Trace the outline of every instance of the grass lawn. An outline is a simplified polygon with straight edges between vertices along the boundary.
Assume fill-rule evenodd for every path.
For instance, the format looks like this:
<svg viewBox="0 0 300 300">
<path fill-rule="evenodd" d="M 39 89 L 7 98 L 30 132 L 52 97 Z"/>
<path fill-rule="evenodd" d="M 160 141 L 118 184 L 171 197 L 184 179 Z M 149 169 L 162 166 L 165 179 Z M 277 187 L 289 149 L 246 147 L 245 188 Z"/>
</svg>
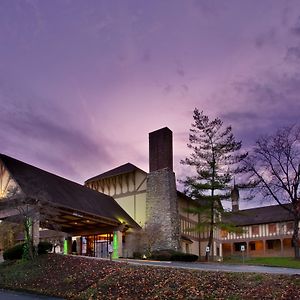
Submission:
<svg viewBox="0 0 300 300">
<path fill-rule="evenodd" d="M 300 270 L 300 260 L 295 260 L 294 258 L 288 257 L 255 257 L 251 258 L 245 258 L 244 261 L 245 264 L 254 265 L 275 266 L 280 267 L 295 268 L 299 268 Z M 236 263 L 240 264 L 244 262 L 243 261 L 242 257 L 233 257 L 231 258 L 224 258 L 224 262 L 227 263 Z"/>
<path fill-rule="evenodd" d="M 300 276 L 295 276 L 263 274 L 213 272 L 144 266 L 135 266 L 124 263 L 80 257 L 50 254 L 38 257 L 34 262 L 28 261 L 15 261 L 0 263 L 0 288 L 15 289 L 62 297 L 66 299 L 103 299 L 136 300 L 141 299 L 145 300 L 160 299 L 229 299 L 233 300 L 244 299 L 300 299 Z"/>
</svg>

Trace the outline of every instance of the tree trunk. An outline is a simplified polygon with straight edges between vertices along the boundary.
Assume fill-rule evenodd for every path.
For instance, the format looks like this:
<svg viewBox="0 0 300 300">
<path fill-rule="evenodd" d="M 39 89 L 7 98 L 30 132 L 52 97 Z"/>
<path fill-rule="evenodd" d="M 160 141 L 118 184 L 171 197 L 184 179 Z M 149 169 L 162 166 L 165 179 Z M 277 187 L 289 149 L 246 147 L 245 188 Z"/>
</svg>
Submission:
<svg viewBox="0 0 300 300">
<path fill-rule="evenodd" d="M 31 234 L 31 230 L 32 222 L 29 218 L 25 218 L 24 224 L 25 236 L 24 243 L 25 241 L 25 246 L 27 249 L 28 253 L 25 253 L 25 258 L 33 260 L 34 258 L 34 251 L 33 240 Z"/>
<path fill-rule="evenodd" d="M 295 217 L 294 222 L 294 229 L 293 233 L 292 242 L 294 249 L 294 255 L 295 259 L 300 260 L 299 245 L 299 217 Z"/>
<path fill-rule="evenodd" d="M 206 251 L 205 261 L 208 261 L 210 253 L 212 253 L 212 258 L 213 256 L 213 252 L 214 250 L 212 246 L 213 242 L 213 237 L 214 221 L 214 204 L 212 201 L 211 209 L 210 224 L 210 228 L 208 244 L 207 246 L 208 246 L 210 251 L 208 252 Z"/>
</svg>

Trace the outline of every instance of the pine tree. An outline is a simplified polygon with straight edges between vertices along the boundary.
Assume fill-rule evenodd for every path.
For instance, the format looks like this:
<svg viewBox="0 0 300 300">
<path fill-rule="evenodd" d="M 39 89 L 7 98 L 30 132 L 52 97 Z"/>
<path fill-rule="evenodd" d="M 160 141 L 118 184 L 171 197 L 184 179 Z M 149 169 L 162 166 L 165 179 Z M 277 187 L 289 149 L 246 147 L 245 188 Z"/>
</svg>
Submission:
<svg viewBox="0 0 300 300">
<path fill-rule="evenodd" d="M 247 153 L 240 154 L 242 142 L 235 140 L 231 126 L 224 127 L 223 122 L 218 118 L 210 121 L 208 116 L 204 115 L 203 111 L 199 112 L 198 108 L 195 108 L 193 117 L 194 121 L 190 130 L 188 148 L 192 150 L 190 156 L 181 161 L 182 164 L 191 166 L 196 170 L 195 175 L 187 176 L 182 182 L 185 188 L 185 193 L 200 204 L 195 208 L 188 211 L 200 215 L 199 224 L 192 230 L 209 232 L 207 245 L 213 256 L 214 251 L 213 247 L 214 229 L 221 229 L 229 231 L 235 231 L 234 225 L 222 222 L 222 216 L 226 213 L 222 205 L 221 200 L 230 198 L 231 185 L 234 175 L 242 171 L 238 164 L 247 156 Z M 208 260 L 208 251 L 205 258 Z"/>
</svg>

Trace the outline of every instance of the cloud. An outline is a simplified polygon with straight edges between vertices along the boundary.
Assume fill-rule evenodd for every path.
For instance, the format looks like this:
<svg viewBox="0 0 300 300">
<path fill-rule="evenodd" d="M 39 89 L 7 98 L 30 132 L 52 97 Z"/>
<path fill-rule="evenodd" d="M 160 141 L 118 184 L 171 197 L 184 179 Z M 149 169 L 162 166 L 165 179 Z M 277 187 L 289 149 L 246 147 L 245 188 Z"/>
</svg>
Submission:
<svg viewBox="0 0 300 300">
<path fill-rule="evenodd" d="M 300 36 L 300 17 L 298 17 L 296 24 L 290 29 L 291 33 L 297 36 Z"/>
<path fill-rule="evenodd" d="M 276 41 L 276 37 L 277 33 L 275 29 L 276 28 L 271 28 L 266 32 L 257 36 L 255 40 L 255 44 L 256 48 L 260 49 L 261 48 L 267 45 L 271 45 Z"/>
<path fill-rule="evenodd" d="M 79 180 L 84 179 L 82 169 L 89 166 L 90 170 L 97 160 L 107 161 L 112 161 L 112 157 L 107 150 L 107 145 L 108 141 L 102 137 L 98 137 L 97 141 L 90 137 L 88 132 L 88 128 L 80 128 L 81 122 L 77 119 L 79 127 L 75 127 L 70 120 L 67 112 L 60 110 L 52 101 L 44 102 L 32 95 L 28 97 L 28 92 L 10 92 L 10 89 L 2 85 L 0 88 L 0 114 L 1 124 L 0 133 L 1 147 L 0 151 L 12 156 L 22 153 L 24 157 L 34 157 L 36 161 L 46 168 L 54 171 L 59 170 L 60 174 Z"/>
<path fill-rule="evenodd" d="M 208 1 L 194 0 L 193 3 L 193 9 L 198 10 L 204 16 L 208 18 L 209 17 L 215 17 L 226 9 L 226 5 L 225 2 L 215 1 L 214 0 Z"/>
<path fill-rule="evenodd" d="M 243 100 L 234 106 L 233 110 L 227 110 L 221 114 L 221 119 L 233 125 L 234 130 L 239 136 L 244 138 L 244 143 L 247 145 L 253 144 L 256 139 L 261 135 L 268 134 L 273 132 L 280 127 L 299 122 L 300 100 L 300 73 L 293 72 L 284 74 L 273 73 L 269 74 L 265 73 L 263 78 L 259 77 L 250 79 L 240 82 L 234 84 L 235 89 L 234 98 Z"/>
<path fill-rule="evenodd" d="M 300 47 L 299 47 L 293 46 L 295 47 L 289 47 L 287 50 L 286 59 L 288 62 L 295 63 L 299 63 L 300 61 Z"/>
</svg>

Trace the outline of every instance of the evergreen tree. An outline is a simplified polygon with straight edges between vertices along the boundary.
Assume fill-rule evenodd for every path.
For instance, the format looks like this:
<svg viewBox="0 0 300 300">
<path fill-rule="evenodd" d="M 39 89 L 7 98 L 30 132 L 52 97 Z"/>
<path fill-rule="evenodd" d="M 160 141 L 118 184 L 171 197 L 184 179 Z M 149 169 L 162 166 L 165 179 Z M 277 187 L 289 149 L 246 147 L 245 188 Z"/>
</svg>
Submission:
<svg viewBox="0 0 300 300">
<path fill-rule="evenodd" d="M 230 198 L 231 184 L 234 175 L 242 171 L 238 165 L 247 155 L 247 153 L 240 154 L 241 145 L 241 141 L 236 141 L 232 131 L 231 126 L 224 127 L 222 121 L 218 118 L 210 121 L 208 116 L 204 115 L 203 111 L 199 112 L 198 108 L 195 108 L 193 117 L 194 121 L 190 130 L 188 148 L 192 150 L 190 156 L 181 161 L 182 164 L 191 166 L 195 168 L 195 175 L 187 176 L 182 182 L 185 188 L 185 193 L 201 205 L 188 211 L 200 215 L 198 225 L 192 230 L 209 232 L 207 245 L 213 254 L 213 248 L 214 229 L 221 229 L 231 231 L 235 231 L 235 227 L 222 221 L 222 216 L 226 213 L 222 205 L 221 200 Z M 206 256 L 207 261 L 209 253 L 207 251 Z"/>
</svg>

